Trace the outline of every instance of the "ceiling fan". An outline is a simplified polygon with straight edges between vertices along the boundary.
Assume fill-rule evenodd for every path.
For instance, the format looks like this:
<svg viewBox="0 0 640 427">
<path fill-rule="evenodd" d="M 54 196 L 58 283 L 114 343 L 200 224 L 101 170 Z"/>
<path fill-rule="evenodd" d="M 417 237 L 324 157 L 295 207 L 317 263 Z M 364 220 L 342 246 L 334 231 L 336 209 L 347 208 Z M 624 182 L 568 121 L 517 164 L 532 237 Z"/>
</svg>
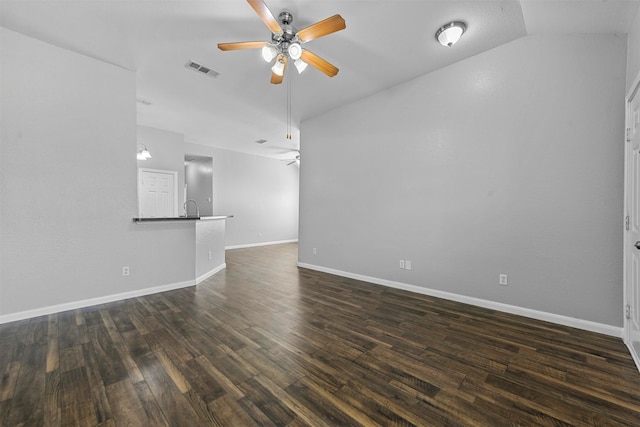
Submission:
<svg viewBox="0 0 640 427">
<path fill-rule="evenodd" d="M 295 164 L 298 166 L 300 165 L 300 152 L 296 150 L 292 150 L 291 152 L 296 154 L 294 158 L 282 159 L 281 160 L 281 161 L 285 162 L 289 162 L 285 165 L 288 166 Z"/>
<path fill-rule="evenodd" d="M 293 14 L 289 11 L 285 10 L 280 13 L 277 20 L 262 0 L 247 0 L 271 32 L 271 41 L 256 41 L 219 43 L 218 48 L 225 51 L 261 48 L 263 57 L 267 63 L 276 58 L 276 60 L 272 68 L 271 84 L 282 84 L 285 70 L 289 60 L 293 61 L 300 74 L 309 64 L 331 78 L 339 72 L 338 68 L 309 50 L 302 48 L 302 44 L 347 28 L 343 18 L 337 14 L 300 30 L 292 26 Z"/>
</svg>

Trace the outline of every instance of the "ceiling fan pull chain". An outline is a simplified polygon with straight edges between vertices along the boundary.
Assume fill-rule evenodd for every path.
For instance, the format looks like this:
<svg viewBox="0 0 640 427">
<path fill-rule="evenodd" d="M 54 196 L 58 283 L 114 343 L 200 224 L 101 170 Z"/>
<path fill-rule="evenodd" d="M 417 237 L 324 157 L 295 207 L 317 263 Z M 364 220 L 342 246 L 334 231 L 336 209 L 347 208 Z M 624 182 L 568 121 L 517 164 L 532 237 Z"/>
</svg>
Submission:
<svg viewBox="0 0 640 427">
<path fill-rule="evenodd" d="M 292 139 L 291 132 L 291 83 L 291 79 L 287 79 L 287 130 L 286 139 Z"/>
<path fill-rule="evenodd" d="M 288 131 L 289 139 L 291 139 L 291 116 L 292 112 L 291 99 L 291 79 L 287 79 L 288 91 L 288 110 L 289 108 L 288 117 Z"/>
</svg>

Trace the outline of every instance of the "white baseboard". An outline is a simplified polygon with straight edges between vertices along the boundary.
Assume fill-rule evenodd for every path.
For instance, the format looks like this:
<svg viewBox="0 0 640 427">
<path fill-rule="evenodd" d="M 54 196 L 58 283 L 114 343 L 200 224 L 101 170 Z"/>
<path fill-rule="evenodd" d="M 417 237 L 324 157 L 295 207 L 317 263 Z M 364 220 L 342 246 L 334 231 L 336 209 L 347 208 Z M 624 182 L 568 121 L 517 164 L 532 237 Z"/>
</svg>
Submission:
<svg viewBox="0 0 640 427">
<path fill-rule="evenodd" d="M 298 262 L 299 267 L 305 268 L 385 286 L 454 301 L 509 313 L 540 320 L 621 338 L 623 333 L 623 328 L 590 321 L 526 308 L 443 291 L 367 276 L 310 264 Z"/>
<path fill-rule="evenodd" d="M 231 249 L 237 249 L 255 247 L 272 245 L 288 243 L 293 243 L 298 242 L 298 239 L 293 239 L 291 240 L 274 241 L 268 242 L 263 242 L 246 244 L 238 245 L 226 246 L 225 248 L 226 250 Z"/>
<path fill-rule="evenodd" d="M 157 293 L 193 286 L 196 284 L 195 280 L 180 282 L 148 288 L 127 292 L 82 300 L 50 306 L 14 313 L 4 315 L 0 315 L 0 324 L 66 311 L 107 303 L 128 299 L 151 294 Z"/>
<path fill-rule="evenodd" d="M 196 278 L 195 283 L 196 285 L 200 283 L 210 277 L 214 275 L 220 271 L 226 268 L 226 263 L 224 263 L 217 267 L 216 267 L 208 272 Z"/>
</svg>

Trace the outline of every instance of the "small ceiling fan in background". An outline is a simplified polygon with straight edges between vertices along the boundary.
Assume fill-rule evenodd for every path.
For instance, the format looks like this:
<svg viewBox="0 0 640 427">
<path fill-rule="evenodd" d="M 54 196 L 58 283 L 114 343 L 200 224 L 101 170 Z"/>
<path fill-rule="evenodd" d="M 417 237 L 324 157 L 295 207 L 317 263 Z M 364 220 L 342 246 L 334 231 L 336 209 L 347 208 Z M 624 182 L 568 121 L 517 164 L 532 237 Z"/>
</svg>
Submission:
<svg viewBox="0 0 640 427">
<path fill-rule="evenodd" d="M 289 11 L 285 10 L 280 13 L 277 20 L 262 0 L 247 0 L 271 32 L 271 41 L 254 41 L 223 43 L 218 43 L 218 48 L 225 51 L 262 48 L 262 57 L 269 63 L 275 58 L 276 60 L 272 68 L 271 84 L 282 84 L 285 70 L 289 61 L 293 61 L 300 74 L 309 64 L 331 78 L 339 72 L 338 68 L 309 50 L 302 48 L 302 44 L 321 37 L 328 35 L 346 28 L 346 23 L 339 13 L 300 30 L 292 26 L 293 14 Z"/>
<path fill-rule="evenodd" d="M 286 162 L 287 162 L 286 166 L 289 166 L 295 164 L 299 167 L 300 163 L 300 152 L 296 150 L 292 150 L 291 153 L 295 153 L 296 154 L 294 158 L 281 159 L 281 161 Z"/>
</svg>

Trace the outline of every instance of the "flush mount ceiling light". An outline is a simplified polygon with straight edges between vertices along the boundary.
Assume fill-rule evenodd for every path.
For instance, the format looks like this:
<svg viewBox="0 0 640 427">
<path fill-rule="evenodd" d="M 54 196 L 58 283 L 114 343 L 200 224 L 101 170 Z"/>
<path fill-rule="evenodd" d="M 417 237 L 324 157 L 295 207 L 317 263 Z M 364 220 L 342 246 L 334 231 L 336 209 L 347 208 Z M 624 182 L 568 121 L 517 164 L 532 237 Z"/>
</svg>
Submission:
<svg viewBox="0 0 640 427">
<path fill-rule="evenodd" d="M 152 157 L 146 146 L 146 145 L 139 143 L 137 145 L 137 159 L 140 160 L 146 160 Z"/>
<path fill-rule="evenodd" d="M 454 45 L 460 38 L 466 29 L 466 23 L 459 21 L 453 21 L 439 28 L 435 35 L 435 37 L 443 46 L 450 47 Z"/>
</svg>

